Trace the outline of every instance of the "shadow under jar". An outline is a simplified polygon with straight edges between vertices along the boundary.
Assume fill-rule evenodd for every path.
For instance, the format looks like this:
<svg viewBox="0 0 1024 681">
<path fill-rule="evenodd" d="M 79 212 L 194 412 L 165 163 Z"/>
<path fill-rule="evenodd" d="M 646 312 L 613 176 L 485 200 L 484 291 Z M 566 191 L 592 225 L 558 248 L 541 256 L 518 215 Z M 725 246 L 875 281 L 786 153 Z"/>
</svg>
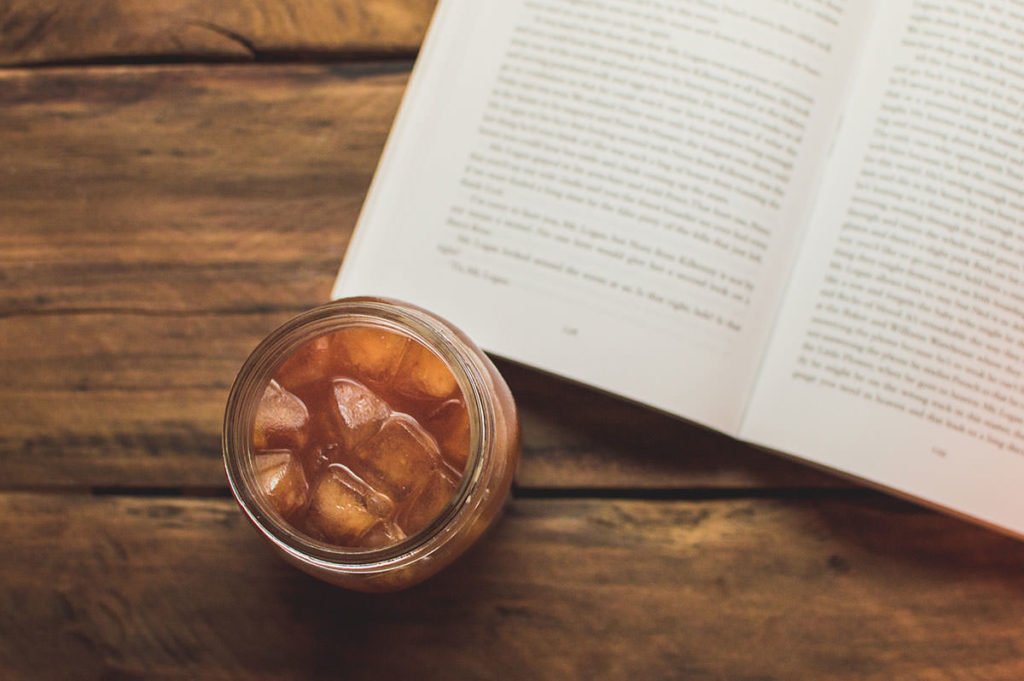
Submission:
<svg viewBox="0 0 1024 681">
<path fill-rule="evenodd" d="M 223 453 L 231 490 L 249 520 L 289 563 L 329 583 L 360 591 L 391 591 L 409 587 L 437 573 L 469 548 L 497 518 L 509 494 L 519 455 L 519 427 L 512 395 L 496 368 L 478 347 L 450 323 L 416 306 L 386 298 L 346 298 L 315 308 L 287 322 L 261 342 L 243 365 L 230 391 L 224 420 Z"/>
</svg>

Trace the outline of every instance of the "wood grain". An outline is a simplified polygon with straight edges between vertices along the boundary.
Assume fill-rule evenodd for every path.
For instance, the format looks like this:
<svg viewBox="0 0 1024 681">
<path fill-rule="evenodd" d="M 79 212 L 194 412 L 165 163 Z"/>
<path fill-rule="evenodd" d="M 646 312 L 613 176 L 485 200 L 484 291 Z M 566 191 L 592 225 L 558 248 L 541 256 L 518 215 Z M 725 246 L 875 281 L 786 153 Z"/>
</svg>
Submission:
<svg viewBox="0 0 1024 681">
<path fill-rule="evenodd" d="M 367 64 L 354 66 L 243 66 L 17 70 L 0 73 L 0 348 L 0 410 L 7 416 L 0 437 L 0 485 L 9 487 L 68 486 L 223 486 L 219 441 L 223 404 L 236 370 L 259 339 L 291 315 L 326 300 L 405 84 L 407 64 Z M 601 394 L 505 362 L 504 368 L 523 411 L 525 454 L 519 481 L 525 488 L 675 488 L 824 487 L 842 484 L 834 478 L 759 452 L 724 437 Z"/>
<path fill-rule="evenodd" d="M 128 499 L 3 493 L 0 497 L 0 538 L 6 550 L 0 565 L 0 676 L 6 679 L 65 678 L 85 679 L 468 678 L 476 679 L 659 678 L 762 680 L 1018 680 L 1024 676 L 1024 545 L 893 500 L 808 502 L 769 501 L 663 502 L 516 500 L 495 532 L 445 574 L 409 592 L 383 596 L 353 595 L 314 581 L 274 557 L 229 500 Z"/>
<path fill-rule="evenodd" d="M 408 64 L 323 67 L 126 68 L 19 71 L 0 74 L 0 145 L 3 149 L 0 224 L 0 249 L 6 285 L 0 292 L 0 316 L 62 312 L 133 311 L 152 314 L 213 313 L 232 311 L 294 311 L 326 297 L 404 87 Z"/>
<path fill-rule="evenodd" d="M 567 678 L 643 679 L 1017 681 L 1024 678 L 1024 544 L 881 495 L 843 488 L 847 483 L 647 409 L 502 361 L 521 408 L 525 449 L 517 497 L 497 530 L 447 573 L 407 593 L 373 597 L 339 591 L 289 568 L 274 556 L 225 495 L 219 448 L 221 411 L 233 375 L 255 342 L 290 315 L 326 300 L 435 0 L 160 0 L 9 0 L 0 6 L 0 99 L 0 508 L 0 679 Z M 52 68 L 53 64 L 306 60 L 326 63 Z"/>
<path fill-rule="evenodd" d="M 284 3 L 267 0 L 5 0 L 0 6 L 0 65 L 83 62 L 125 62 L 149 59 L 178 60 L 240 60 L 296 58 L 342 59 L 361 56 L 410 55 L 416 52 L 432 13 L 435 0 L 290 0 Z"/>
</svg>

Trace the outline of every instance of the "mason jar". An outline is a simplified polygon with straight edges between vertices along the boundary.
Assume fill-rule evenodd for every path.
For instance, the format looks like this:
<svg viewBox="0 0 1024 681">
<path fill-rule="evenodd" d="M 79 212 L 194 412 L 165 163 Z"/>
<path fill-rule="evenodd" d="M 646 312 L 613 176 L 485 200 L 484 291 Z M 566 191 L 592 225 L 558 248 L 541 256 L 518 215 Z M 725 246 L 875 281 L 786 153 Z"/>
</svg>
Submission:
<svg viewBox="0 0 1024 681">
<path fill-rule="evenodd" d="M 490 360 L 465 334 L 440 317 L 418 307 L 396 300 L 363 297 L 338 300 L 305 312 L 276 329 L 259 344 L 244 363 L 229 393 L 223 428 L 223 454 L 230 487 L 243 512 L 259 532 L 287 562 L 316 577 L 339 586 L 360 591 L 391 591 L 409 587 L 430 577 L 459 557 L 496 521 L 508 497 L 519 456 L 519 427 L 514 402 L 509 388 Z M 469 449 L 463 472 L 446 507 L 424 528 L 391 544 L 374 548 L 344 547 L 310 535 L 285 519 L 258 484 L 253 436 L 258 407 L 278 368 L 301 347 L 314 339 L 349 328 L 368 328 L 402 335 L 428 348 L 448 367 L 462 393 L 468 417 Z"/>
</svg>

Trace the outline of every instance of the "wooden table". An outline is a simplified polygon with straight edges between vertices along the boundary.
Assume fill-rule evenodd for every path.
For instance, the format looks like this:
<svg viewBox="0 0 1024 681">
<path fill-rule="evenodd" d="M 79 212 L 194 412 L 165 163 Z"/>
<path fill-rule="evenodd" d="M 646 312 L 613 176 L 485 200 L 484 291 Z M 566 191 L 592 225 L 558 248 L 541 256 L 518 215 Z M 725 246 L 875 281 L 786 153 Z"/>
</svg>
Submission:
<svg viewBox="0 0 1024 681">
<path fill-rule="evenodd" d="M 503 363 L 522 410 L 525 451 L 514 500 L 497 531 L 445 574 L 411 591 L 382 597 L 347 593 L 316 582 L 279 561 L 244 521 L 226 490 L 219 449 L 220 421 L 228 387 L 244 357 L 263 335 L 293 314 L 326 300 L 432 8 L 431 0 L 162 1 L 10 0 L 0 3 L 0 520 L 0 679 L 386 678 L 841 679 L 1024 679 L 1024 544 L 860 487 L 607 396 Z"/>
</svg>

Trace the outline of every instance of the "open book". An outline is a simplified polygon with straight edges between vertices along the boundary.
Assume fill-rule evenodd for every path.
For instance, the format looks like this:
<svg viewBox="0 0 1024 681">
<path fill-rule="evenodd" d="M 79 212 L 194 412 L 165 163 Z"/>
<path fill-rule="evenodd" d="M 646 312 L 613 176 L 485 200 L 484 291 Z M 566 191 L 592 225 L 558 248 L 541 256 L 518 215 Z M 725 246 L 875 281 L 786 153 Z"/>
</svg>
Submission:
<svg viewBox="0 0 1024 681">
<path fill-rule="evenodd" d="M 1024 47 L 1024 7 L 1014 3 L 949 0 L 768 0 L 441 0 L 333 294 L 377 294 L 405 299 L 435 311 L 464 329 L 488 351 L 601 388 L 749 441 L 826 466 L 1024 536 Z"/>
</svg>

